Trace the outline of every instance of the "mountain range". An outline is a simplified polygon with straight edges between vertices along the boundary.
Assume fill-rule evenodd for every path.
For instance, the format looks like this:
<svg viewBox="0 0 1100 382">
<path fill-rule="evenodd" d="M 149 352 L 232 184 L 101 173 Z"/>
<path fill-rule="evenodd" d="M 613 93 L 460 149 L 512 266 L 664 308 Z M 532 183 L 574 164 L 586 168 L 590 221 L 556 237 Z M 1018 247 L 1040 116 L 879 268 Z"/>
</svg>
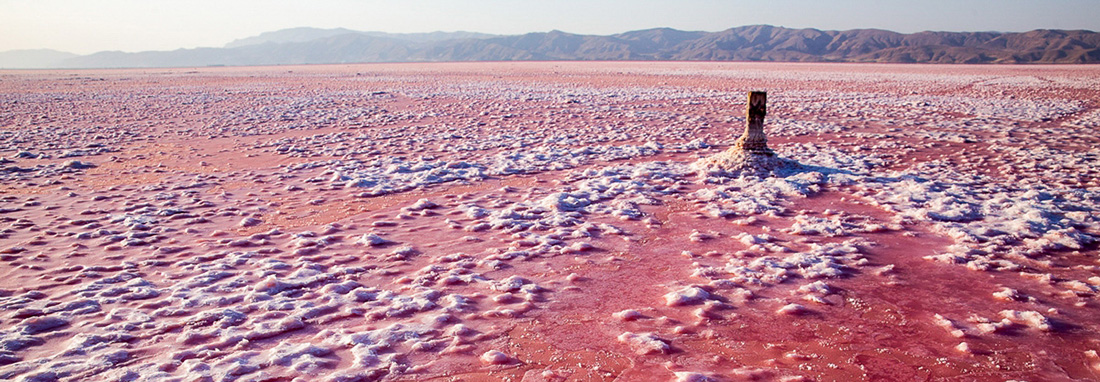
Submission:
<svg viewBox="0 0 1100 382">
<path fill-rule="evenodd" d="M 642 30 L 612 35 L 583 35 L 556 31 L 518 35 L 495 35 L 467 32 L 444 32 L 401 34 L 333 29 L 297 28 L 280 30 L 233 41 L 222 47 L 139 52 L 102 52 L 81 56 L 55 51 L 20 51 L 0 52 L 0 68 L 88 68 L 224 66 L 396 62 L 602 60 L 703 61 L 851 62 L 975 64 L 1079 64 L 1100 63 L 1100 33 L 1083 30 L 1038 30 L 1016 33 L 986 32 L 924 32 L 907 34 L 875 29 L 832 31 L 787 28 L 764 25 L 751 25 L 714 32 L 687 31 L 665 28 Z"/>
</svg>

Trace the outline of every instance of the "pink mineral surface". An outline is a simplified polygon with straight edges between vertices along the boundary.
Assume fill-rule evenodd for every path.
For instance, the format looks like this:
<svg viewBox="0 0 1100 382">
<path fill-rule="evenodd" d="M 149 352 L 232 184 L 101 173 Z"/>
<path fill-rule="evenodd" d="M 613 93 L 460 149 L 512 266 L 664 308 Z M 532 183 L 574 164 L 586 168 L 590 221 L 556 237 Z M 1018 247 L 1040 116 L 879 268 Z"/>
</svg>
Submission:
<svg viewBox="0 0 1100 382">
<path fill-rule="evenodd" d="M 218 68 L 0 72 L 0 380 L 253 381 L 611 381 L 1096 380 L 1100 375 L 1098 238 L 1100 234 L 1100 66 L 946 66 L 857 64 L 519 62 L 513 63 L 383 64 Z M 768 91 L 767 140 L 776 157 L 794 165 L 766 173 L 701 171 L 696 163 L 726 151 L 743 130 L 746 91 Z"/>
</svg>

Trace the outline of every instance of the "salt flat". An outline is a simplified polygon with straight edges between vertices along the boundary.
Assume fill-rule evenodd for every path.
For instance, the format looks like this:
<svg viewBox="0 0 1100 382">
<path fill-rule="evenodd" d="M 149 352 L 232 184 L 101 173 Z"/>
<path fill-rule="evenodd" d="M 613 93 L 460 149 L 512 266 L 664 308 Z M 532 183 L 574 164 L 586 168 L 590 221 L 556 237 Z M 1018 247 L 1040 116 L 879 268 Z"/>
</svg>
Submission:
<svg viewBox="0 0 1100 382">
<path fill-rule="evenodd" d="M 454 63 L 77 71 L 0 71 L 0 379 L 22 381 L 372 381 L 675 381 L 802 380 L 1064 381 L 1100 379 L 1100 250 L 1100 66 L 964 66 L 723 63 Z M 727 149 L 743 129 L 746 91 L 768 91 L 767 144 L 797 166 L 765 174 L 709 172 L 697 162 Z"/>
</svg>

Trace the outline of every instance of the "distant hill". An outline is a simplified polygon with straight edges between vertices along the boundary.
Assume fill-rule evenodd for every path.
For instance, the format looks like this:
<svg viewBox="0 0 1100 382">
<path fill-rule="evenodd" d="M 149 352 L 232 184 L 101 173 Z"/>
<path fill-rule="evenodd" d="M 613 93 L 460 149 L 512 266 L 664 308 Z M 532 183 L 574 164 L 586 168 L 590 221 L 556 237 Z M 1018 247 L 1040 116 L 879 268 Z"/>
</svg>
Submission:
<svg viewBox="0 0 1100 382">
<path fill-rule="evenodd" d="M 666 28 L 635 31 L 606 36 L 573 34 L 560 31 L 506 36 L 496 36 L 466 32 L 406 34 L 394 34 L 334 29 L 297 28 L 277 31 L 234 41 L 221 48 L 204 48 L 132 53 L 106 52 L 62 59 L 54 66 L 69 68 L 115 67 L 168 67 L 307 64 L 377 62 L 506 61 L 531 60 L 665 60 L 712 61 L 862 62 L 970 64 L 1081 64 L 1100 63 L 1100 33 L 1082 30 L 1037 30 L 1021 33 L 979 32 L 924 32 L 909 34 L 873 29 L 826 31 L 814 29 L 794 29 L 764 25 L 753 25 L 712 32 L 684 31 Z"/>
<path fill-rule="evenodd" d="M 234 48 L 251 45 L 256 45 L 268 43 L 291 43 L 304 42 L 346 34 L 363 35 L 377 37 L 384 37 L 415 42 L 429 42 L 459 39 L 478 39 L 496 37 L 494 35 L 471 32 L 446 32 L 412 33 L 403 34 L 379 32 L 362 32 L 342 28 L 328 29 L 301 27 L 263 33 L 259 35 L 233 41 L 223 47 L 228 48 Z"/>
<path fill-rule="evenodd" d="M 303 42 L 345 34 L 355 34 L 360 32 L 342 28 L 332 29 L 302 28 L 292 28 L 269 32 L 264 32 L 259 35 L 236 40 L 226 44 L 223 48 L 237 48 L 252 45 L 258 45 L 272 43 L 292 43 Z"/>
<path fill-rule="evenodd" d="M 79 57 L 76 54 L 46 49 L 38 49 L 36 50 L 17 50 L 0 52 L 0 68 L 9 69 L 33 69 L 57 67 L 61 66 L 63 61 L 70 58 Z"/>
</svg>

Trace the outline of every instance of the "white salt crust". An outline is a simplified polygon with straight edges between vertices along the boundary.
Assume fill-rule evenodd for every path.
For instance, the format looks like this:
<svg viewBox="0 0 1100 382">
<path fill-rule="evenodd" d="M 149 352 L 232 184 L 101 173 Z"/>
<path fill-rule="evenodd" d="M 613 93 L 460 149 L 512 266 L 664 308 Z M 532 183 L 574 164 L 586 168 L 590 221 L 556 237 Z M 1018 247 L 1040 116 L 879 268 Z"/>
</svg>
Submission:
<svg viewBox="0 0 1100 382">
<path fill-rule="evenodd" d="M 1021 278 L 1083 300 L 1096 295 L 1100 281 L 1054 278 L 1044 258 L 1093 245 L 1100 195 L 1095 187 L 1074 185 L 1075 176 L 1096 177 L 1097 148 L 1065 152 L 1015 138 L 1022 124 L 1069 117 L 1047 133 L 1059 137 L 1095 125 L 1096 111 L 1078 114 L 1087 104 L 1045 99 L 794 91 L 781 94 L 803 118 L 768 117 L 768 133 L 778 137 L 800 137 L 829 132 L 839 141 L 773 145 L 784 165 L 772 172 L 712 171 L 690 164 L 716 142 L 728 142 L 728 134 L 688 115 L 607 104 L 610 97 L 657 104 L 740 99 L 741 92 L 699 92 L 669 87 L 628 89 L 528 87 L 502 83 L 403 89 L 405 96 L 521 101 L 588 102 L 600 113 L 630 117 L 651 126 L 615 126 L 596 123 L 567 132 L 506 123 L 517 110 L 488 111 L 490 129 L 430 125 L 431 115 L 390 114 L 376 107 L 335 113 L 320 106 L 347 97 L 384 98 L 385 94 L 288 95 L 286 101 L 215 117 L 196 130 L 175 132 L 182 136 L 258 136 L 253 149 L 298 160 L 271 170 L 174 175 L 130 191 L 122 188 L 93 195 L 66 186 L 58 179 L 83 176 L 109 162 L 144 132 L 136 122 L 107 127 L 41 127 L 0 130 L 1 181 L 47 187 L 75 209 L 53 222 L 30 221 L 23 212 L 56 202 L 4 195 L 0 200 L 0 213 L 11 226 L 0 233 L 0 258 L 52 276 L 56 286 L 42 291 L 0 291 L 0 309 L 7 325 L 0 329 L 0 380 L 76 380 L 98 376 L 115 380 L 166 381 L 185 379 L 260 380 L 289 371 L 333 381 L 399 378 L 414 368 L 403 355 L 425 353 L 477 355 L 487 365 L 510 364 L 514 358 L 487 345 L 493 338 L 483 321 L 514 320 L 556 298 L 554 279 L 509 273 L 510 264 L 563 255 L 582 257 L 599 252 L 599 237 L 630 238 L 627 221 L 657 223 L 646 210 L 679 199 L 691 204 L 700 215 L 749 226 L 759 217 L 788 217 L 795 224 L 770 234 L 723 237 L 702 230 L 683 239 L 699 245 L 725 240 L 745 248 L 744 254 L 691 265 L 690 278 L 670 285 L 667 294 L 652 296 L 653 305 L 614 313 L 621 325 L 639 325 L 616 338 L 635 352 L 661 358 L 691 325 L 667 332 L 648 328 L 650 309 L 691 309 L 703 323 L 721 316 L 725 304 L 753 310 L 754 292 L 785 284 L 814 309 L 825 309 L 832 279 L 862 276 L 866 263 L 859 234 L 902 230 L 914 224 L 930 224 L 934 234 L 949 236 L 956 244 L 928 259 L 981 272 L 1020 272 Z M 330 225 L 294 233 L 269 229 L 276 207 L 265 197 L 212 191 L 234 180 L 267 182 L 289 195 L 334 190 L 350 197 L 398 196 L 447 183 L 471 183 L 550 173 L 559 179 L 534 186 L 542 190 L 531 198 L 459 200 L 409 198 L 398 215 L 374 220 L 366 228 Z M 954 336 L 1058 334 L 1058 315 L 1040 307 L 1029 288 L 992 291 L 992 298 L 1015 308 L 976 313 L 963 321 L 934 315 L 931 322 Z M 482 253 L 457 253 L 401 242 L 397 231 L 441 213 L 472 242 L 498 234 L 509 240 Z M 104 260 L 101 265 L 66 265 L 51 269 L 33 269 L 38 250 L 20 230 L 38 224 L 67 234 Z M 1048 85 L 1022 77 L 952 75 L 797 73 L 827 80 L 965 85 L 994 90 L 1006 85 L 1039 88 Z M 887 210 L 890 222 L 853 214 L 813 214 L 790 210 L 790 201 L 841 188 L 855 199 Z M 1001 160 L 990 174 L 959 170 L 959 161 L 979 165 L 983 159 L 971 153 L 898 166 L 897 155 L 949 144 L 971 147 L 980 142 Z M 783 79 L 783 72 L 671 71 L 667 75 Z M 140 357 L 131 343 L 171 343 L 177 351 Z M 758 303 L 782 315 L 813 311 L 798 303 L 768 301 Z M 372 329 L 344 330 L 328 324 L 351 316 L 378 324 Z M 316 127 L 341 127 L 349 131 L 268 138 L 263 136 Z M 769 378 L 773 371 L 751 367 L 728 371 L 731 377 Z M 687 381 L 722 380 L 725 375 L 675 371 L 674 378 Z M 1100 80 L 1050 79 L 1061 86 L 1095 89 Z M 173 100 L 212 103 L 216 95 L 180 92 Z M 880 123 L 897 128 L 879 135 L 860 132 L 857 125 Z M 19 105 L 42 104 L 45 94 L 13 94 Z M 782 235 L 839 240 L 809 244 L 781 239 Z M 26 355 L 47 350 L 47 341 L 58 341 L 57 352 L 30 360 Z M 427 265 L 399 273 L 390 267 L 422 260 Z M 845 116 L 842 123 L 813 118 L 823 112 Z M 369 286 L 360 277 L 394 279 L 394 283 Z M 249 343 L 281 338 L 268 348 L 250 349 Z M 378 256 L 369 268 L 356 260 L 359 255 Z M 944 112 L 970 115 L 967 120 L 939 118 Z M 311 195 L 306 205 L 324 205 L 328 200 Z M 350 357 L 351 367 L 335 370 L 342 357 Z M 546 118 L 557 121 L 573 118 L 567 113 Z M 967 341 L 955 350 L 974 353 Z M 163 256 L 112 257 L 113 253 Z M 860 140 L 858 147 L 843 144 L 842 139 Z M 569 279 L 583 289 L 583 277 Z"/>
</svg>

